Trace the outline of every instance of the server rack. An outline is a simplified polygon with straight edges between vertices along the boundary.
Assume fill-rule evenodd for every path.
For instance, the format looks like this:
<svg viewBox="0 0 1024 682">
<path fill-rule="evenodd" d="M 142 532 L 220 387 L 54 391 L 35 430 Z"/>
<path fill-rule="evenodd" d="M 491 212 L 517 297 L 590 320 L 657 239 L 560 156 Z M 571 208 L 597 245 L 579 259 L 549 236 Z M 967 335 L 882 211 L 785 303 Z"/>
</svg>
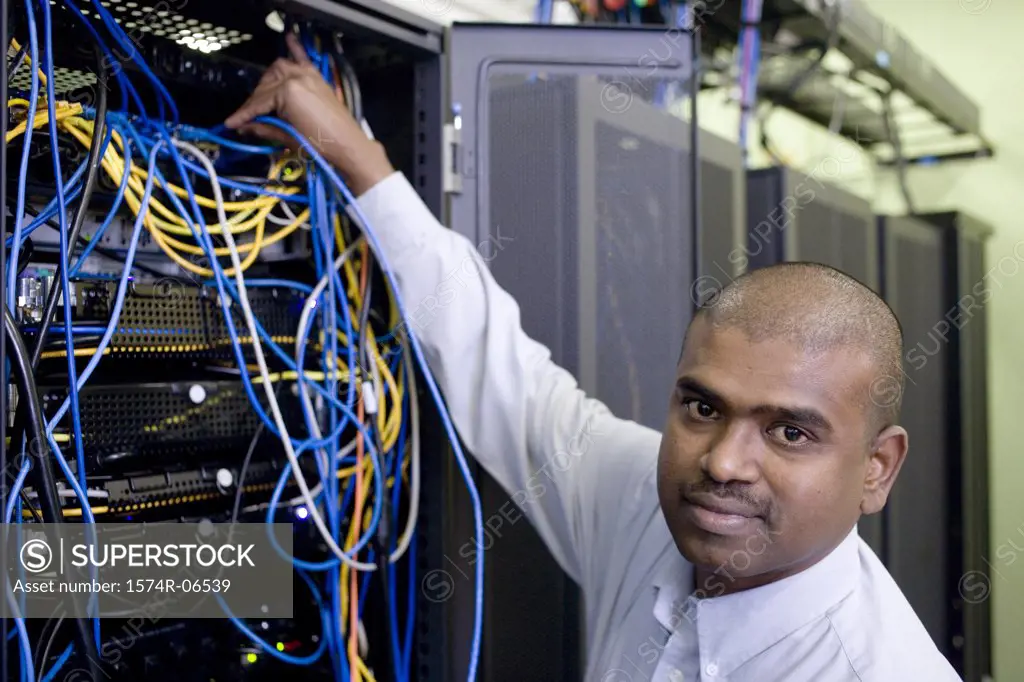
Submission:
<svg viewBox="0 0 1024 682">
<path fill-rule="evenodd" d="M 268 11 L 279 10 L 291 17 L 343 35 L 348 56 L 359 71 L 366 117 L 374 122 L 374 135 L 385 144 L 395 166 L 407 175 L 430 210 L 442 221 L 448 219 L 441 173 L 446 89 L 442 51 L 445 30 L 439 25 L 386 3 L 361 0 L 227 0 L 216 3 L 182 3 L 175 21 L 196 20 L 250 34 L 252 40 L 226 58 L 220 55 L 206 56 L 177 47 L 169 40 L 132 30 L 131 38 L 157 75 L 181 98 L 182 121 L 203 125 L 217 125 L 248 93 L 263 69 L 280 53 L 280 36 L 263 23 Z M 451 517 L 449 486 L 462 484 L 451 470 L 451 457 L 445 450 L 446 439 L 428 394 L 421 395 L 423 442 L 421 510 L 417 535 L 419 575 L 442 564 L 450 545 L 444 544 L 445 522 Z M 188 672 L 213 658 L 230 656 L 230 644 L 238 634 L 228 622 L 199 621 L 183 639 L 180 628 L 164 628 L 167 632 L 144 632 L 138 638 L 159 643 L 145 662 L 145 675 L 151 679 L 189 679 Z M 447 648 L 453 636 L 451 604 L 427 598 L 423 590 L 418 590 L 414 679 L 430 681 L 453 680 Z M 74 45 L 56 40 L 56 65 L 72 70 L 89 68 Z M 117 665 L 104 667 L 111 679 L 140 679 L 144 671 L 126 658 Z M 4 2 L 3 9 L 5 46 L 8 38 L 7 19 L 22 4 Z M 5 681 L 16 664 L 6 655 L 15 650 L 6 647 L 0 675 Z M 5 163 L 0 171 L 0 188 L 4 200 L 11 178 Z M 0 214 L 6 234 L 10 219 L 7 201 L 0 201 Z M 0 413 L 8 414 L 8 393 L 0 390 Z M 460 628 L 454 637 L 468 641 L 470 627 Z M 310 679 L 318 679 L 320 672 L 310 667 L 302 671 Z M 196 662 L 184 670 L 182 656 Z M 0 298 L 4 298 L 5 278 L 0 278 Z M 244 678 L 261 679 L 255 669 Z M 0 468 L 7 470 L 6 448 Z M 165 659 L 156 649 L 169 650 Z M 3 419 L 0 434 L 9 424 Z M 0 339 L 0 359 L 5 347 Z"/>
<path fill-rule="evenodd" d="M 605 402 L 617 414 L 661 429 L 669 387 L 664 383 L 665 369 L 674 366 L 693 305 L 687 292 L 706 258 L 696 248 L 692 128 L 657 107 L 661 83 L 689 81 L 692 45 L 688 36 L 655 30 L 596 27 L 456 25 L 449 44 L 451 100 L 461 126 L 454 165 L 461 170 L 451 202 L 451 227 L 478 243 L 510 243 L 489 262 L 494 277 L 521 303 L 523 329 L 551 349 L 553 359 L 576 376 L 583 391 Z M 505 528 L 488 552 L 488 639 L 480 678 L 493 681 L 580 679 L 583 648 L 579 591 L 558 567 L 527 523 Z M 480 472 L 485 517 L 499 509 L 512 495 Z M 710 161 L 737 170 L 723 150 Z M 717 241 L 727 251 L 738 246 L 732 236 Z M 473 536 L 468 523 L 462 532 L 463 541 Z M 728 187 L 742 186 L 733 173 Z M 720 201 L 724 188 L 713 186 Z"/>
<path fill-rule="evenodd" d="M 990 594 L 992 577 L 989 555 L 986 353 L 987 302 L 991 296 L 993 269 L 986 265 L 984 247 L 992 228 L 963 213 L 949 212 L 907 217 L 880 217 L 884 295 L 904 324 L 906 386 L 902 420 L 911 434 L 911 450 L 887 507 L 886 544 L 889 569 L 945 655 L 967 682 L 982 682 L 991 672 Z"/>
<path fill-rule="evenodd" d="M 713 288 L 723 286 L 743 273 L 745 267 L 747 206 L 746 171 L 739 146 L 702 130 L 698 142 L 698 155 L 700 162 L 700 247 L 702 262 L 697 281 L 703 282 L 694 291 L 699 296 L 705 283 Z"/>
<path fill-rule="evenodd" d="M 878 290 L 877 238 L 874 215 L 868 202 L 831 184 L 824 174 L 812 173 L 806 176 L 785 166 L 749 171 L 747 179 L 748 197 L 748 261 L 750 270 L 785 261 L 812 261 L 832 266 L 854 277 L 874 290 Z"/>
</svg>

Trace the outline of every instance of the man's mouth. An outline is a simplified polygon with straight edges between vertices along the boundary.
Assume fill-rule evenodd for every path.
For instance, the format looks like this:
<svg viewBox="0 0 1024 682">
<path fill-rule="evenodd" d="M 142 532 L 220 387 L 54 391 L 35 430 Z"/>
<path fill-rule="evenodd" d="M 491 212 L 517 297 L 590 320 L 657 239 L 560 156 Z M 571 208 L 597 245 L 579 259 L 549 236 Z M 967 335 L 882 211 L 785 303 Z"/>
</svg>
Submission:
<svg viewBox="0 0 1024 682">
<path fill-rule="evenodd" d="M 759 510 L 738 500 L 721 498 L 713 495 L 702 494 L 684 495 L 685 512 L 693 524 L 709 533 L 720 535 L 737 535 L 749 532 L 761 521 Z"/>
</svg>

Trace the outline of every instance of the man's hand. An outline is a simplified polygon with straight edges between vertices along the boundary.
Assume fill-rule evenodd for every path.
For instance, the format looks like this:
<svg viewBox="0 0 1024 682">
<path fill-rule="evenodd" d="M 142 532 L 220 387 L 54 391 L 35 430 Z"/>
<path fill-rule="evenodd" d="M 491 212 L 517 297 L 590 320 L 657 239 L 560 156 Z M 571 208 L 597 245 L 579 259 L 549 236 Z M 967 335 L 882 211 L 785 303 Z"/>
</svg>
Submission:
<svg viewBox="0 0 1024 682">
<path fill-rule="evenodd" d="M 355 195 L 360 195 L 394 172 L 382 146 L 368 138 L 362 128 L 309 60 L 297 37 L 290 33 L 286 38 L 292 59 L 278 59 L 266 72 L 254 92 L 244 104 L 224 122 L 227 127 L 247 132 L 294 147 L 297 143 L 280 129 L 252 121 L 258 116 L 273 114 L 294 126 L 343 176 Z"/>
</svg>

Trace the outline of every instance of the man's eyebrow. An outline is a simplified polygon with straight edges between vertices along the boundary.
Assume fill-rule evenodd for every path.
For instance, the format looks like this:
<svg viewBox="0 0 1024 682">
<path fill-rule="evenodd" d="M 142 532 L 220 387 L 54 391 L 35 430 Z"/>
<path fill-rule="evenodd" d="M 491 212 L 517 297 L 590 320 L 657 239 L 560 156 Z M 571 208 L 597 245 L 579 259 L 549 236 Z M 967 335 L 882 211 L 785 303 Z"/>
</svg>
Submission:
<svg viewBox="0 0 1024 682">
<path fill-rule="evenodd" d="M 770 405 L 758 405 L 751 410 L 753 414 L 773 416 L 782 420 L 792 422 L 797 425 L 812 427 L 818 430 L 833 431 L 833 427 L 826 417 L 816 410 L 811 408 L 799 408 Z"/>
<path fill-rule="evenodd" d="M 676 384 L 677 389 L 687 391 L 696 394 L 709 403 L 721 405 L 725 402 L 722 396 L 706 385 L 691 376 L 683 376 L 678 379 Z"/>
<path fill-rule="evenodd" d="M 833 426 L 821 412 L 813 408 L 780 406 L 780 405 L 763 404 L 751 408 L 750 412 L 755 415 L 767 415 L 799 425 L 820 430 L 833 431 Z M 720 406 L 727 404 L 726 400 L 718 393 L 692 376 L 683 376 L 676 381 L 677 390 L 682 390 L 696 395 L 710 404 Z"/>
</svg>

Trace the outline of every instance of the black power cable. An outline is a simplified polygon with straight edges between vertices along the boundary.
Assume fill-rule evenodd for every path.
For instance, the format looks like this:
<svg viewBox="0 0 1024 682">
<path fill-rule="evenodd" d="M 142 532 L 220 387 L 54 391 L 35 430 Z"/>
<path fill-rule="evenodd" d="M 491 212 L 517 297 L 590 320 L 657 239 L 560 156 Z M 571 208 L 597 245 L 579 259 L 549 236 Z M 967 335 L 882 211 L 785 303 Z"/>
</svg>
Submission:
<svg viewBox="0 0 1024 682">
<path fill-rule="evenodd" d="M 101 152 L 107 108 L 107 63 L 99 46 L 94 46 L 97 63 L 97 97 L 95 123 L 91 143 L 86 179 L 78 209 L 67 240 L 69 260 L 80 235 L 88 210 L 88 206 L 97 182 L 101 160 Z M 69 267 L 70 263 L 58 263 L 53 285 L 48 293 L 43 315 L 40 324 L 40 332 L 32 353 L 32 368 L 38 367 L 49 328 L 54 319 L 61 287 L 56 284 L 60 278 L 61 268 Z M 56 178 L 56 182 L 62 182 L 62 178 Z"/>
<path fill-rule="evenodd" d="M 826 56 L 838 45 L 840 37 L 839 31 L 841 22 L 841 7 L 837 5 L 833 9 L 829 18 L 828 33 L 825 43 L 821 45 L 819 52 L 813 61 L 790 81 L 781 99 L 785 102 L 792 102 L 799 91 L 811 77 L 821 70 Z M 776 154 L 769 138 L 767 131 L 768 120 L 775 110 L 775 105 L 769 105 L 759 118 L 760 140 L 763 149 L 771 156 L 774 163 L 778 165 L 783 165 L 781 160 Z"/>
<path fill-rule="evenodd" d="M 892 90 L 884 92 L 881 96 L 883 107 L 882 117 L 885 131 L 893 150 L 896 166 L 898 183 L 905 202 L 907 213 L 913 216 L 916 212 L 915 206 L 910 193 L 907 178 L 907 161 L 903 149 L 892 105 Z"/>
<path fill-rule="evenodd" d="M 4 306 L 4 337 L 10 349 L 12 372 L 17 377 L 19 392 L 19 411 L 26 415 L 26 419 L 32 438 L 29 444 L 29 456 L 37 457 L 32 466 L 33 486 L 37 492 L 40 509 L 44 522 L 51 524 L 63 524 L 63 517 L 55 475 L 45 438 L 45 422 L 28 350 L 19 332 L 17 323 L 9 310 Z M 76 618 L 79 651 L 85 654 L 93 680 L 101 679 L 97 662 L 99 658 L 92 631 L 87 620 L 83 618 Z"/>
<path fill-rule="evenodd" d="M 33 370 L 28 359 L 28 352 L 12 314 L 5 306 L 4 314 L 5 338 L 10 347 L 12 359 L 12 370 L 18 379 L 19 403 L 18 410 L 26 415 L 27 425 L 32 437 L 29 448 L 32 454 L 46 453 L 45 423 L 40 403 Z M 32 467 L 40 482 L 38 496 L 44 519 L 47 523 L 57 523 L 61 521 L 59 495 L 50 457 L 40 456 L 38 466 Z"/>
<path fill-rule="evenodd" d="M 55 475 L 45 438 L 45 423 L 34 376 L 45 342 L 46 333 L 39 334 L 34 355 L 30 356 L 13 315 L 4 307 L 4 341 L 10 346 L 13 371 L 19 382 L 19 398 L 18 413 L 11 443 L 20 443 L 27 427 L 32 436 L 29 447 L 31 455 L 38 460 L 33 462 L 33 487 L 37 490 L 38 500 L 43 519 L 46 523 L 59 524 L 64 522 Z M 95 51 L 99 67 L 96 122 L 86 185 L 68 245 L 76 243 L 96 180 L 100 163 L 100 149 L 107 106 L 106 64 L 101 51 L 96 46 Z M 102 674 L 98 666 L 99 656 L 92 629 L 85 618 L 75 617 L 78 650 L 86 659 L 91 679 L 100 680 Z M 47 304 L 47 313 L 43 321 L 45 331 L 52 320 L 56 309 L 58 287 L 54 286 Z M 5 108 L 3 119 L 6 128 L 6 91 L 7 81 L 5 77 L 2 97 Z M 3 10 L 6 25 L 6 1 Z M 2 213 L 6 221 L 6 205 Z M 6 469 L 6 449 L 3 463 Z M 62 178 L 56 177 L 55 182 L 62 182 Z M 2 673 L 6 680 L 6 666 Z M 67 267 L 63 262 L 57 267 Z M 6 166 L 3 175 L 6 179 Z"/>
<path fill-rule="evenodd" d="M 0 148 L 0 235 L 7 235 L 7 205 L 6 200 L 7 178 L 7 144 Z M 8 83 L 7 72 L 5 68 L 0 86 L 0 139 L 5 139 L 8 127 Z M 10 647 L 6 646 L 10 623 L 9 619 L 4 618 L 0 627 L 0 640 L 6 644 L 0 648 L 0 682 L 8 682 L 8 654 Z M 8 386 L 6 380 L 0 387 L 0 444 L 6 444 L 7 431 L 8 397 Z M 0 37 L 4 46 L 8 45 L 8 0 L 0 0 Z M 6 534 L 0 540 L 0 566 L 4 567 L 8 565 Z M 7 367 L 5 335 L 0 335 L 0 367 Z M 0 450 L 0 471 L 8 471 L 8 448 L 4 445 Z M 6 508 L 8 487 L 0 485 L 0 508 Z M 0 273 L 6 273 L 6 249 L 0 248 Z M 0 277 L 0 306 L 6 303 L 5 287 L 5 277 Z"/>
<path fill-rule="evenodd" d="M 29 45 L 29 41 L 25 41 L 14 57 L 7 71 L 7 80 L 8 84 L 14 78 L 23 62 Z"/>
</svg>

